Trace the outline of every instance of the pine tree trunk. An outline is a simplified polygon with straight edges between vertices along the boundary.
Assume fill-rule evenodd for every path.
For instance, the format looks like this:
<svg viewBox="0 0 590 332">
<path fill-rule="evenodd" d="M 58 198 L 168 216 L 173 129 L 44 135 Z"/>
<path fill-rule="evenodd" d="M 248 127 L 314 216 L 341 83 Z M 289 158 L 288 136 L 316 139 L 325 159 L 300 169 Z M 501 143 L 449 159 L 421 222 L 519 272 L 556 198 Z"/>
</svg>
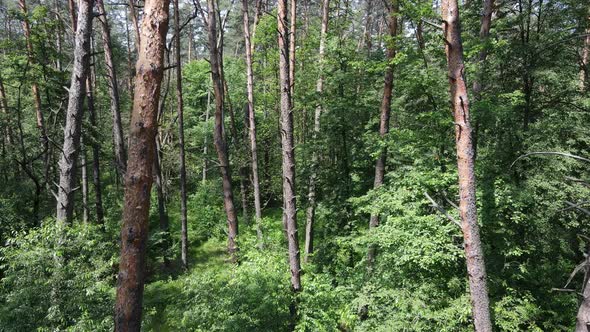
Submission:
<svg viewBox="0 0 590 332">
<path fill-rule="evenodd" d="M 581 61 L 581 67 L 579 75 L 579 85 L 581 91 L 585 91 L 587 88 L 590 69 L 589 67 L 590 55 L 590 8 L 589 13 L 587 19 L 587 27 L 585 31 L 584 45 L 583 45 Z"/>
<path fill-rule="evenodd" d="M 215 99 L 215 112 L 214 143 L 218 157 L 223 189 L 224 203 L 228 226 L 228 251 L 232 262 L 236 263 L 238 259 L 237 255 L 238 249 L 236 238 L 238 234 L 238 222 L 234 204 L 232 182 L 227 148 L 227 144 L 223 130 L 224 87 L 220 71 L 222 58 L 221 60 L 217 40 L 217 21 L 218 15 L 217 0 L 207 0 L 210 15 L 208 17 L 208 38 L 210 54 L 211 75 L 213 84 Z"/>
<path fill-rule="evenodd" d="M 104 215 L 102 203 L 102 185 L 100 179 L 100 144 L 93 139 L 92 145 L 93 167 L 93 183 L 95 195 L 96 222 L 99 224 L 104 224 Z M 86 83 L 87 106 L 88 110 L 90 123 L 93 128 L 93 132 L 98 131 L 98 126 L 94 101 L 94 97 L 91 82 L 91 77 L 88 77 Z M 90 71 L 90 75 L 92 75 L 92 71 Z"/>
<path fill-rule="evenodd" d="M 206 130 L 205 133 L 204 137 L 203 150 L 203 159 L 202 180 L 202 184 L 206 184 L 205 183 L 207 179 L 208 159 L 208 130 Z M 210 112 L 211 100 L 211 93 L 209 90 L 207 93 L 207 103 L 205 113 L 205 119 L 206 129 L 208 129 L 209 116 Z"/>
<path fill-rule="evenodd" d="M 318 141 L 320 130 L 320 121 L 324 102 L 323 97 L 324 71 L 324 60 L 325 48 L 329 19 L 329 8 L 330 4 L 329 0 L 323 0 L 322 20 L 319 49 L 319 75 L 316 86 L 316 91 L 318 98 L 318 104 L 315 111 L 314 118 L 313 138 L 314 148 L 312 155 L 311 173 L 309 181 L 308 202 L 308 206 L 306 214 L 305 247 L 305 254 L 304 261 L 308 262 L 310 256 L 313 252 L 313 227 L 315 219 L 316 199 L 316 189 L 318 173 L 318 164 L 319 160 L 318 151 L 319 146 Z"/>
<path fill-rule="evenodd" d="M 301 292 L 300 269 L 300 255 L 297 228 L 295 178 L 295 162 L 293 132 L 293 112 L 290 93 L 291 89 L 290 79 L 289 42 L 289 37 L 294 37 L 289 34 L 287 23 L 287 15 L 286 0 L 278 0 L 278 27 L 279 63 L 280 89 L 280 128 L 281 134 L 282 156 L 283 198 L 284 211 L 283 215 L 288 244 L 289 261 L 291 276 L 291 285 L 294 292 Z"/>
<path fill-rule="evenodd" d="M 89 71 L 90 49 L 90 37 L 92 26 L 92 14 L 93 0 L 79 0 L 79 10 L 75 42 L 73 67 L 69 92 L 68 108 L 66 114 L 66 121 L 64 129 L 64 140 L 61 157 L 59 163 L 59 183 L 57 203 L 57 220 L 63 222 L 71 222 L 73 214 L 74 200 L 74 193 L 76 181 L 76 164 L 80 147 L 80 139 L 86 83 Z"/>
<path fill-rule="evenodd" d="M 291 107 L 293 108 L 294 103 L 295 75 L 296 45 L 296 28 L 297 6 L 297 0 L 290 0 L 290 10 L 289 8 L 290 20 L 289 18 L 290 26 L 288 39 L 289 41 L 289 77 L 290 89 Z"/>
<path fill-rule="evenodd" d="M 151 187 L 153 182 L 152 173 L 155 151 L 155 136 L 157 132 L 157 116 L 164 65 L 164 50 L 168 25 L 169 0 L 146 0 L 142 25 L 143 41 L 139 48 L 136 70 L 134 101 L 129 134 L 129 156 L 126 173 L 125 200 L 123 211 L 123 223 L 121 231 L 121 254 L 117 284 L 117 291 L 115 309 L 115 332 L 129 331 L 139 332 L 141 327 L 142 301 L 144 284 L 147 237 Z"/>
<path fill-rule="evenodd" d="M 383 94 L 380 109 L 380 115 L 379 134 L 381 140 L 385 139 L 389 131 L 389 127 L 391 112 L 391 107 L 393 87 L 393 66 L 392 61 L 395 57 L 396 51 L 392 40 L 387 44 L 387 65 L 385 70 Z M 381 149 L 375 168 L 374 189 L 378 189 L 383 183 L 384 178 L 387 153 L 387 149 L 385 147 Z M 397 2 L 388 5 L 387 12 L 387 24 L 390 36 L 393 40 L 397 35 Z M 371 244 L 368 249 L 367 259 L 369 272 L 372 269 L 377 249 L 375 245 Z M 379 216 L 375 214 L 370 215 L 369 229 L 376 228 L 379 224 Z"/>
<path fill-rule="evenodd" d="M 174 22 L 176 39 L 175 40 L 175 56 L 176 66 L 177 110 L 179 133 L 179 159 L 180 167 L 179 171 L 180 175 L 181 222 L 181 261 L 184 269 L 188 269 L 188 251 L 187 218 L 187 204 L 186 181 L 185 151 L 184 146 L 184 132 L 183 109 L 182 75 L 181 59 L 180 54 L 180 49 L 181 45 L 180 40 L 179 5 L 179 0 L 174 0 L 174 14 L 175 18 Z"/>
<path fill-rule="evenodd" d="M 126 169 L 126 153 L 120 109 L 120 102 L 118 85 L 116 71 L 112 53 L 110 29 L 104 5 L 103 0 L 96 0 L 98 12 L 98 19 L 102 27 L 103 32 L 102 36 L 106 69 L 108 82 L 108 88 L 110 100 L 110 108 L 113 124 L 113 138 L 115 157 L 118 173 L 123 176 Z"/>
<path fill-rule="evenodd" d="M 258 245 L 263 246 L 262 222 L 262 218 L 258 169 L 257 140 L 256 139 L 256 125 L 254 105 L 254 86 L 253 79 L 252 56 L 253 51 L 251 42 L 249 17 L 248 8 L 248 0 L 242 0 L 243 26 L 245 45 L 246 70 L 247 76 L 247 89 L 248 109 L 247 113 L 248 117 L 248 130 L 250 142 L 251 165 L 252 171 L 252 182 L 254 194 L 255 217 Z M 260 1 L 257 4 L 257 12 L 259 11 Z"/>
<path fill-rule="evenodd" d="M 460 200 L 459 205 L 467 267 L 472 309 L 475 331 L 480 332 L 492 332 L 484 257 L 477 218 L 476 195 L 474 160 L 468 98 L 464 72 L 463 53 L 457 0 L 443 0 L 441 6 L 447 60 L 451 102 L 453 109 L 455 126 Z"/>
<path fill-rule="evenodd" d="M 81 136 L 81 152 L 80 156 L 81 168 L 81 179 L 82 201 L 82 207 L 83 211 L 82 220 L 85 223 L 87 223 L 89 219 L 89 212 L 88 191 L 89 193 L 88 186 L 87 164 L 86 151 L 86 147 L 83 141 L 84 141 Z"/>
</svg>

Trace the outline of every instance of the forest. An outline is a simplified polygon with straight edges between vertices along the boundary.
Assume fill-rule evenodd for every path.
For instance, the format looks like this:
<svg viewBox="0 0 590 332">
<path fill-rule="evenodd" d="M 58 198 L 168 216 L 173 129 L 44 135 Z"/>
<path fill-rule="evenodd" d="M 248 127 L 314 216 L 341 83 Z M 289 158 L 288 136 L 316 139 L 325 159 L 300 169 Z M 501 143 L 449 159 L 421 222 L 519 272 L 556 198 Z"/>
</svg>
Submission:
<svg viewBox="0 0 590 332">
<path fill-rule="evenodd" d="M 45 331 L 470 331 L 590 331 L 590 2 L 583 0 L 0 0 L 0 332 Z"/>
</svg>

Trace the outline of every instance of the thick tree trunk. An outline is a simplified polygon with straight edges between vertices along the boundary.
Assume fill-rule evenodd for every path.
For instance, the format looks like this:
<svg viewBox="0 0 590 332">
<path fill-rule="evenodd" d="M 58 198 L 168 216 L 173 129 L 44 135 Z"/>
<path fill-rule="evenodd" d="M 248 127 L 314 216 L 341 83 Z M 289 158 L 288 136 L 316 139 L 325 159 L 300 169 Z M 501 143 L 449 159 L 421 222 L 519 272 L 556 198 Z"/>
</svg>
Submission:
<svg viewBox="0 0 590 332">
<path fill-rule="evenodd" d="M 223 81 L 220 73 L 221 63 L 217 40 L 217 21 L 218 15 L 217 0 L 207 0 L 210 15 L 208 17 L 208 38 L 210 54 L 211 75 L 213 84 L 215 99 L 215 114 L 214 143 L 218 157 L 223 189 L 224 203 L 228 226 L 228 251 L 232 262 L 237 262 L 238 259 L 237 254 L 238 248 L 236 240 L 238 233 L 238 222 L 233 199 L 233 193 L 231 175 L 226 141 L 223 132 L 223 122 L 224 92 Z"/>
<path fill-rule="evenodd" d="M 467 267 L 472 308 L 475 331 L 480 332 L 492 332 L 484 257 L 477 220 L 476 192 L 474 160 L 468 98 L 464 72 L 463 53 L 457 0 L 443 0 L 441 7 L 447 60 L 451 102 L 453 109 L 455 126 L 460 200 L 459 205 Z"/>
<path fill-rule="evenodd" d="M 184 269 L 188 269 L 188 246 L 187 223 L 187 204 L 186 181 L 185 151 L 184 146 L 184 133 L 183 110 L 182 74 L 180 51 L 181 44 L 180 41 L 179 4 L 179 0 L 174 0 L 174 14 L 175 18 L 174 22 L 176 39 L 175 40 L 176 81 L 177 99 L 177 118 L 179 130 L 179 159 L 180 167 L 179 171 L 180 175 L 181 222 L 181 261 Z"/>
<path fill-rule="evenodd" d="M 318 173 L 318 164 L 319 160 L 318 151 L 318 140 L 320 132 L 320 121 L 324 102 L 323 97 L 324 71 L 323 73 L 325 48 L 329 19 L 329 12 L 330 0 L 323 0 L 322 20 L 319 49 L 319 76 L 317 81 L 316 90 L 318 98 L 318 104 L 315 111 L 314 118 L 313 138 L 314 146 L 314 150 L 312 154 L 312 158 L 311 173 L 309 181 L 308 202 L 308 206 L 306 214 L 305 247 L 305 254 L 304 261 L 308 262 L 310 254 L 313 254 L 313 227 L 315 219 L 316 199 L 316 189 Z"/>
<path fill-rule="evenodd" d="M 86 86 L 86 81 L 89 71 L 90 49 L 90 37 L 92 26 L 92 12 L 93 0 L 80 0 L 77 27 L 75 39 L 74 59 L 69 94 L 68 106 L 66 114 L 66 121 L 64 129 L 64 140 L 61 157 L 59 163 L 59 184 L 57 202 L 57 220 L 63 222 L 71 222 L 72 218 L 74 203 L 74 195 L 76 180 L 76 163 L 80 147 L 80 140 L 84 101 Z"/>
<path fill-rule="evenodd" d="M 44 181 L 49 181 L 48 177 L 49 175 L 49 141 L 45 124 L 44 116 L 42 111 L 42 107 L 40 93 L 38 85 L 36 81 L 33 81 L 32 86 L 32 92 L 36 116 L 36 125 L 40 133 L 40 139 L 44 153 L 44 164 L 46 180 Z M 33 66 L 36 62 L 31 37 L 31 31 L 28 19 L 28 11 L 25 0 L 19 0 L 19 5 L 24 17 L 23 22 L 23 28 L 25 36 L 28 61 Z"/>
<path fill-rule="evenodd" d="M 126 169 L 126 153 L 120 109 L 120 102 L 118 85 L 116 71 L 113 56 L 111 44 L 110 28 L 104 6 L 103 0 L 96 0 L 99 15 L 98 18 L 101 24 L 103 32 L 102 36 L 106 69 L 108 82 L 108 88 L 110 100 L 110 108 L 113 124 L 113 138 L 115 157 L 118 171 L 121 176 L 123 176 Z"/>
<path fill-rule="evenodd" d="M 262 218 L 258 169 L 257 143 L 256 136 L 256 124 L 254 106 L 254 88 L 253 79 L 252 56 L 253 51 L 251 43 L 250 32 L 250 28 L 248 8 L 248 0 L 242 0 L 243 22 L 243 26 L 245 45 L 246 69 L 247 76 L 248 122 L 248 128 L 250 143 L 252 178 L 252 182 L 254 193 L 255 218 L 257 235 L 259 245 L 263 246 L 262 229 Z M 258 13 L 261 0 L 257 4 L 257 13 Z"/>
<path fill-rule="evenodd" d="M 392 60 L 395 58 L 396 51 L 392 40 L 387 44 L 387 64 L 384 76 L 384 84 L 382 100 L 380 108 L 380 114 L 379 135 L 383 141 L 389 132 L 389 127 L 391 112 L 391 107 L 393 87 L 393 67 Z M 383 183 L 384 178 L 387 153 L 387 149 L 385 147 L 381 149 L 375 168 L 374 189 L 379 188 Z M 391 38 L 395 38 L 397 34 L 397 2 L 388 5 L 387 12 L 387 25 Z M 373 265 L 377 249 L 375 245 L 371 244 L 368 249 L 367 259 L 369 271 Z M 371 229 L 379 226 L 379 216 L 373 213 L 370 217 L 369 228 Z"/>
<path fill-rule="evenodd" d="M 94 138 L 92 144 L 93 168 L 93 182 L 95 197 L 95 205 L 96 221 L 99 225 L 104 223 L 104 215 L 102 203 L 102 185 L 100 179 L 100 145 Z M 86 83 L 87 106 L 88 110 L 90 123 L 93 128 L 93 133 L 98 130 L 98 126 L 94 101 L 94 97 L 91 82 L 91 77 L 88 77 Z M 92 70 L 89 74 L 92 75 Z"/>
<path fill-rule="evenodd" d="M 152 176 L 155 148 L 155 137 L 157 130 L 157 111 L 164 66 L 164 50 L 168 25 L 169 0 L 146 0 L 142 25 L 142 44 L 140 45 L 136 70 L 134 101 L 130 127 L 129 156 L 126 175 L 125 198 L 121 236 L 121 254 L 117 284 L 117 291 L 115 309 L 115 331 L 141 331 L 142 302 L 144 283 L 146 247 L 148 234 L 148 222 Z"/>
<path fill-rule="evenodd" d="M 284 211 L 283 215 L 288 244 L 289 261 L 291 276 L 291 284 L 293 291 L 297 292 L 301 291 L 300 270 L 300 257 L 296 213 L 295 169 L 294 141 L 293 136 L 293 112 L 290 93 L 291 87 L 290 81 L 289 58 L 289 32 L 287 26 L 287 15 L 286 0 L 278 0 L 278 27 L 279 63 L 280 89 L 280 121 L 282 152 L 283 201 Z"/>
</svg>

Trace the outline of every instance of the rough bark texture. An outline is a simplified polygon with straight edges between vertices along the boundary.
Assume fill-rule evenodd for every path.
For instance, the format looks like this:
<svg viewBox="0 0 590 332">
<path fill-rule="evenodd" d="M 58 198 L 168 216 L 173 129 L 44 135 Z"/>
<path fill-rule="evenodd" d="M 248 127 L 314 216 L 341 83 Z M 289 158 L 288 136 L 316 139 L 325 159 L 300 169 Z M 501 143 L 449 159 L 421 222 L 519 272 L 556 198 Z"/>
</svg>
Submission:
<svg viewBox="0 0 590 332">
<path fill-rule="evenodd" d="M 120 105 L 119 92 L 116 71 L 113 58 L 111 43 L 110 28 L 104 6 L 103 0 L 96 0 L 99 17 L 98 15 L 98 20 L 100 21 L 103 32 L 102 36 L 106 69 L 108 82 L 108 88 L 110 100 L 110 108 L 113 124 L 113 138 L 115 157 L 118 171 L 123 177 L 126 169 L 126 153 L 120 109 Z"/>
<path fill-rule="evenodd" d="M 68 106 L 66 114 L 66 121 L 64 129 L 64 140 L 61 157 L 59 163 L 59 185 L 57 197 L 57 221 L 71 222 L 73 213 L 74 201 L 74 192 L 76 185 L 76 164 L 80 147 L 80 140 L 84 101 L 86 86 L 86 81 L 89 71 L 90 49 L 90 37 L 92 26 L 92 12 L 93 0 L 80 0 L 77 27 L 75 39 L 74 59 L 69 94 Z"/>
<path fill-rule="evenodd" d="M 237 254 L 238 248 L 236 240 L 238 232 L 238 222 L 233 199 L 232 181 L 227 148 L 227 143 L 223 131 L 224 86 L 220 72 L 220 64 L 221 60 L 217 41 L 217 17 L 218 13 L 217 4 L 217 0 L 207 0 L 210 15 L 208 17 L 208 36 L 210 55 L 211 75 L 213 84 L 215 100 L 215 112 L 214 143 L 218 157 L 223 189 L 224 203 L 228 226 L 228 250 L 231 262 L 237 262 Z"/>
<path fill-rule="evenodd" d="M 250 32 L 250 28 L 248 8 L 248 0 L 242 0 L 243 26 L 245 45 L 245 52 L 246 62 L 248 111 L 247 110 L 248 120 L 248 128 L 250 143 L 251 162 L 252 174 L 252 180 L 254 200 L 256 229 L 259 245 L 262 245 L 262 227 L 261 222 L 262 214 L 261 210 L 260 191 L 258 168 L 257 141 L 256 138 L 256 126 L 254 106 L 254 86 L 253 79 L 252 56 L 252 49 Z M 258 8 L 259 4 L 257 4 L 257 12 Z"/>
<path fill-rule="evenodd" d="M 83 147 L 80 155 L 81 169 L 81 179 L 82 201 L 82 205 L 83 211 L 82 220 L 84 223 L 88 222 L 89 218 L 88 189 L 87 161 L 86 156 L 86 149 L 83 142 L 83 138 L 81 138 L 81 144 Z"/>
<path fill-rule="evenodd" d="M 322 20 L 319 49 L 319 76 L 317 81 L 316 90 L 319 99 L 314 116 L 313 140 L 315 147 L 312 156 L 311 173 L 309 181 L 308 202 L 308 207 L 306 213 L 305 248 L 304 262 L 308 262 L 309 256 L 313 251 L 313 226 L 315 218 L 316 198 L 316 188 L 318 173 L 318 162 L 319 158 L 317 149 L 319 145 L 317 141 L 320 133 L 320 122 L 323 106 L 323 94 L 324 74 L 323 70 L 324 62 L 325 46 L 327 34 L 329 18 L 329 0 L 323 0 Z"/>
<path fill-rule="evenodd" d="M 386 53 L 387 64 L 384 76 L 384 84 L 382 100 L 380 108 L 380 115 L 379 134 L 381 139 L 385 138 L 389 131 L 389 127 L 391 112 L 391 107 L 393 87 L 393 65 L 391 61 L 395 58 L 396 50 L 391 40 L 387 47 L 387 55 Z M 383 184 L 387 152 L 387 148 L 382 148 L 378 157 L 375 168 L 374 189 L 378 188 Z M 397 11 L 397 3 L 388 4 L 387 24 L 390 36 L 394 39 L 397 34 L 397 17 L 395 16 Z M 369 269 L 371 269 L 376 255 L 376 249 L 375 245 L 370 245 L 368 249 L 367 260 Z M 369 228 L 376 228 L 379 224 L 379 217 L 376 213 L 370 216 Z"/>
<path fill-rule="evenodd" d="M 180 38 L 179 7 L 179 0 L 174 0 L 174 19 L 175 35 L 176 35 L 175 42 L 176 79 L 177 101 L 177 117 L 179 133 L 179 159 L 180 167 L 179 171 L 180 175 L 181 220 L 181 261 L 184 269 L 188 269 L 188 246 L 187 223 L 187 204 L 186 181 L 185 151 L 184 146 L 184 133 L 183 110 L 182 72 L 180 52 L 181 47 Z"/>
<path fill-rule="evenodd" d="M 459 205 L 469 283 L 472 310 L 475 332 L 492 332 L 492 327 L 489 306 L 484 258 L 479 232 L 479 227 L 477 222 L 476 189 L 474 167 L 474 152 L 472 142 L 472 130 L 470 122 L 469 105 L 464 74 L 463 52 L 461 37 L 460 23 L 457 0 L 443 0 L 441 7 L 447 60 L 451 102 L 454 116 L 455 126 L 460 200 Z"/>
<path fill-rule="evenodd" d="M 280 89 L 280 119 L 282 151 L 283 202 L 284 210 L 283 215 L 288 244 L 289 261 L 291 276 L 291 284 L 293 291 L 297 292 L 301 290 L 300 273 L 300 256 L 297 227 L 296 210 L 295 169 L 295 163 L 293 129 L 293 113 L 290 94 L 289 45 L 289 32 L 287 26 L 287 15 L 286 0 L 278 0 L 278 27 L 279 63 Z"/>
<path fill-rule="evenodd" d="M 588 264 L 590 264 L 590 255 L 586 255 L 586 265 L 587 263 L 586 271 L 584 275 L 584 281 L 582 291 L 582 299 L 578 311 L 576 318 L 576 323 L 575 332 L 590 332 L 590 286 L 589 288 L 590 280 L 590 269 L 588 269 Z"/>
<path fill-rule="evenodd" d="M 146 246 L 148 234 L 148 220 L 152 180 L 152 172 L 155 150 L 155 135 L 157 131 L 157 111 L 164 65 L 164 49 L 168 24 L 169 0 L 146 0 L 142 25 L 142 43 L 139 48 L 139 55 L 136 67 L 135 88 L 133 108 L 130 127 L 129 156 L 126 175 L 125 200 L 123 211 L 123 223 L 121 233 L 121 254 L 117 284 L 117 291 L 115 309 L 115 331 L 140 331 L 141 323 Z"/>
</svg>

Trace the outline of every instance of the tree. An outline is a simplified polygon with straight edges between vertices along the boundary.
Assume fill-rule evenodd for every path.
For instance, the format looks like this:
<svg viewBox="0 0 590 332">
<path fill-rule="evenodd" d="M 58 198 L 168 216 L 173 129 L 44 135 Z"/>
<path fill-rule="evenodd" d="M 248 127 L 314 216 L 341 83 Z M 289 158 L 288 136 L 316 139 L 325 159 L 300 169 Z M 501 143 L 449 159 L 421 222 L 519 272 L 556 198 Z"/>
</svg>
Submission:
<svg viewBox="0 0 590 332">
<path fill-rule="evenodd" d="M 181 43 L 180 42 L 180 27 L 179 0 L 174 0 L 174 12 L 175 41 L 176 80 L 177 102 L 177 113 L 179 133 L 179 159 L 180 167 L 179 171 L 180 175 L 181 224 L 181 259 L 183 267 L 186 269 L 188 268 L 188 251 L 187 218 L 186 168 L 185 164 L 184 133 L 182 78 L 182 70 L 180 52 Z"/>
<path fill-rule="evenodd" d="M 389 125 L 391 113 L 391 109 L 393 86 L 393 60 L 396 54 L 394 40 L 397 34 L 397 0 L 390 3 L 386 2 L 387 14 L 387 24 L 389 35 L 391 39 L 387 45 L 386 61 L 387 61 L 384 77 L 384 86 L 380 109 L 379 135 L 381 140 L 384 140 L 389 132 Z M 377 189 L 383 185 L 385 171 L 385 167 L 387 155 L 387 147 L 382 147 L 375 165 L 375 175 L 373 188 Z M 369 270 L 372 268 L 376 253 L 376 249 L 375 245 L 371 244 L 368 250 L 367 258 Z M 372 229 L 379 225 L 379 214 L 372 214 L 370 217 L 369 228 Z"/>
<path fill-rule="evenodd" d="M 247 119 L 250 147 L 252 174 L 252 181 L 254 192 L 254 199 L 256 226 L 258 241 L 262 246 L 262 227 L 261 222 L 262 217 L 260 197 L 260 187 L 258 173 L 258 160 L 256 134 L 256 123 L 254 107 L 254 86 L 253 79 L 252 56 L 253 51 L 251 42 L 249 16 L 248 4 L 248 0 L 242 0 L 243 27 L 245 46 L 246 73 L 247 77 Z"/>
<path fill-rule="evenodd" d="M 116 162 L 119 174 L 123 176 L 126 169 L 126 158 L 125 142 L 123 133 L 120 109 L 120 104 L 119 91 L 116 72 L 111 43 L 111 36 L 109 24 L 104 6 L 103 0 L 96 0 L 98 12 L 98 19 L 102 28 L 102 38 L 104 50 L 104 55 L 108 81 L 109 81 L 108 87 L 111 113 L 113 124 L 112 133 L 113 131 L 113 142 Z"/>
<path fill-rule="evenodd" d="M 236 240 L 238 233 L 238 221 L 234 205 L 231 172 L 229 162 L 226 138 L 223 131 L 224 89 L 223 79 L 220 72 L 221 64 L 222 60 L 220 54 L 218 46 L 217 29 L 218 24 L 217 21 L 219 13 L 217 6 L 217 0 L 207 0 L 209 14 L 207 21 L 208 40 L 211 70 L 211 76 L 213 85 L 215 101 L 215 121 L 213 142 L 218 156 L 220 172 L 222 177 L 222 182 L 224 202 L 224 206 L 226 214 L 228 227 L 228 251 L 232 262 L 238 262 L 237 252 L 238 248 Z"/>
<path fill-rule="evenodd" d="M 316 86 L 316 91 L 318 98 L 318 103 L 316 107 L 314 117 L 313 140 L 316 149 L 312 152 L 311 174 L 309 179 L 308 202 L 308 206 L 306 214 L 305 247 L 305 255 L 304 259 L 306 263 L 313 251 L 313 226 L 315 218 L 316 200 L 316 189 L 318 173 L 318 166 L 319 158 L 317 149 L 319 148 L 318 140 L 320 132 L 321 118 L 324 100 L 323 101 L 324 80 L 325 72 L 324 74 L 325 48 L 329 19 L 329 8 L 330 4 L 329 0 L 324 0 L 323 3 L 319 50 L 318 60 L 319 64 L 319 73 Z"/>
<path fill-rule="evenodd" d="M 72 222 L 74 203 L 74 193 L 76 185 L 76 165 L 80 147 L 80 142 L 83 108 L 86 86 L 86 82 L 89 72 L 90 50 L 90 37 L 92 26 L 92 14 L 93 0 L 81 0 L 79 3 L 79 9 L 75 39 L 74 60 L 69 91 L 68 105 L 66 115 L 66 121 L 64 129 L 64 141 L 59 166 L 59 185 L 57 197 L 57 220 L 63 222 Z"/>
<path fill-rule="evenodd" d="M 293 291 L 297 292 L 301 291 L 300 271 L 300 257 L 297 227 L 295 179 L 295 159 L 294 150 L 293 117 L 292 101 L 290 93 L 291 89 L 290 75 L 289 46 L 289 31 L 287 25 L 287 15 L 286 0 L 279 0 L 277 17 L 278 29 L 279 63 L 280 91 L 280 123 L 282 154 L 282 174 L 283 206 L 284 210 L 283 215 L 284 220 L 288 245 L 289 262 L 291 277 L 291 286 Z"/>
<path fill-rule="evenodd" d="M 590 9 L 588 9 L 588 13 L 586 21 L 586 25 L 584 42 L 582 50 L 581 63 L 581 67 L 579 75 L 579 82 L 580 88 L 583 92 L 586 88 L 586 87 L 590 69 L 589 70 L 590 52 Z"/>
<path fill-rule="evenodd" d="M 447 59 L 451 101 L 455 124 L 455 135 L 459 184 L 459 209 L 463 234 L 473 318 L 476 332 L 492 332 L 487 286 L 487 276 L 485 266 L 483 250 L 480 238 L 477 216 L 474 155 L 472 137 L 472 130 L 470 122 L 469 103 L 464 73 L 463 50 L 460 25 L 459 11 L 457 0 L 443 0 L 441 6 L 445 47 L 445 51 Z"/>
<path fill-rule="evenodd" d="M 121 249 L 114 320 L 115 320 L 115 331 L 141 331 L 142 304 L 145 272 L 146 247 L 151 186 L 153 181 L 152 172 L 155 150 L 155 137 L 157 130 L 157 120 L 158 104 L 164 67 L 164 51 L 168 22 L 169 0 L 146 0 L 142 25 L 142 36 L 136 68 L 134 99 L 129 138 L 129 156 L 126 174 L 126 186 L 123 213 L 123 223 L 121 231 Z"/>
</svg>

